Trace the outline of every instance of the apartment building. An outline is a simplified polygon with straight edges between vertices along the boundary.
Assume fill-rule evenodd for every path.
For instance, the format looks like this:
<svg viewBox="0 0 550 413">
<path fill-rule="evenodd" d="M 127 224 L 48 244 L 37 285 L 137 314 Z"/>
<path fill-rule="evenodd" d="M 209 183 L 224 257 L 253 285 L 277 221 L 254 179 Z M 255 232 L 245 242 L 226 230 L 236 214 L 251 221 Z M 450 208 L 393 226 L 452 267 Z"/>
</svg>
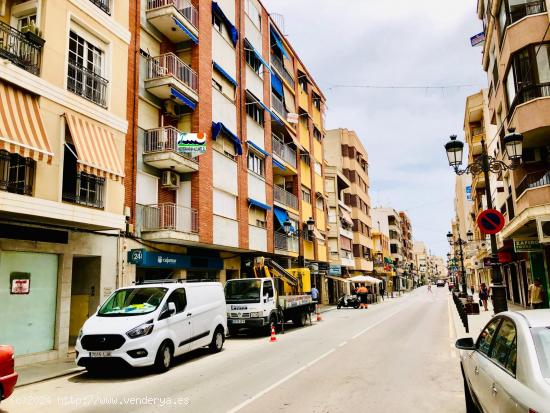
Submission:
<svg viewBox="0 0 550 413">
<path fill-rule="evenodd" d="M 403 257 L 403 266 L 404 270 L 407 275 L 407 288 L 409 289 L 413 288 L 415 280 L 413 276 L 413 262 L 412 225 L 410 220 L 408 216 L 405 211 L 400 211 L 399 214 L 401 226 L 402 239 Z"/>
<path fill-rule="evenodd" d="M 131 229 L 137 240 L 128 242 L 124 276 L 126 280 L 170 277 L 224 280 L 241 276 L 247 259 L 257 256 L 273 257 L 286 267 L 310 267 L 314 281 L 324 295 L 320 276 L 328 271 L 326 197 L 323 181 L 324 96 L 290 44 L 258 0 L 230 1 L 148 0 L 132 5 L 131 30 L 135 41 L 129 63 L 136 69 L 129 87 L 128 117 L 131 125 L 126 148 L 126 205 L 131 212 Z"/>
<path fill-rule="evenodd" d="M 389 236 L 382 232 L 378 231 L 377 227 L 372 229 L 371 235 L 373 242 L 373 263 L 374 267 L 373 271 L 373 275 L 383 280 L 383 286 L 386 291 L 392 290 L 387 285 L 393 285 L 393 278 L 396 274 L 394 268 L 390 252 L 390 241 Z"/>
<path fill-rule="evenodd" d="M 550 42 L 548 4 L 544 1 L 531 0 L 522 2 L 478 0 L 478 17 L 483 20 L 486 39 L 483 50 L 483 68 L 488 74 L 488 90 L 487 101 L 489 121 L 497 130 L 494 136 L 495 146 L 489 153 L 499 159 L 505 159 L 503 139 L 511 127 L 524 136 L 522 164 L 513 171 L 506 171 L 497 177 L 503 188 L 502 196 L 506 200 L 494 205 L 506 214 L 506 225 L 498 237 L 499 258 L 504 270 L 503 276 L 507 286 L 509 300 L 526 306 L 528 285 L 536 279 L 541 281 L 545 290 L 549 292 L 548 274 L 550 251 L 541 223 L 548 218 L 550 211 L 550 165 L 548 139 L 550 128 Z"/>
<path fill-rule="evenodd" d="M 413 241 L 413 247 L 414 265 L 420 279 L 420 283 L 424 284 L 429 282 L 428 275 L 428 251 L 424 243 L 420 241 Z"/>
<path fill-rule="evenodd" d="M 336 129 L 327 131 L 325 142 L 325 158 L 328 165 L 337 169 L 349 180 L 350 186 L 344 190 L 344 204 L 351 207 L 352 230 L 353 234 L 352 250 L 354 262 L 353 270 L 350 272 L 354 275 L 372 273 L 374 267 L 372 251 L 373 246 L 371 235 L 372 224 L 371 215 L 371 205 L 369 191 L 370 183 L 368 173 L 368 154 L 357 134 L 353 131 L 345 129 Z"/>
<path fill-rule="evenodd" d="M 127 130 L 126 110 L 128 46 L 130 40 L 128 2 L 76 0 L 37 0 L 27 1 L 5 0 L 0 5 L 0 131 L 0 301 L 3 305 L 3 316 L 0 322 L 1 340 L 14 346 L 19 365 L 64 357 L 74 343 L 83 322 L 112 291 L 117 282 L 120 231 L 125 229 L 124 192 L 124 143 Z"/>
</svg>

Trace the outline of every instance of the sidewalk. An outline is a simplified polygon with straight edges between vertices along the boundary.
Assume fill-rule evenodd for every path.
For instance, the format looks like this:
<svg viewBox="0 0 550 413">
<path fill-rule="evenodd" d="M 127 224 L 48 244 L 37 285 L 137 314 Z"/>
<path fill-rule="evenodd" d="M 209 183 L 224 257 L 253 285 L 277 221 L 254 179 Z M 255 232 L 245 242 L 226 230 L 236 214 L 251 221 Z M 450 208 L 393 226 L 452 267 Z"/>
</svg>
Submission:
<svg viewBox="0 0 550 413">
<path fill-rule="evenodd" d="M 19 375 L 17 383 L 17 387 L 23 386 L 43 381 L 50 379 L 67 375 L 82 371 L 85 369 L 76 365 L 74 359 L 74 355 L 64 359 L 54 360 L 46 362 L 29 364 L 24 366 L 18 367 L 16 361 L 16 370 Z"/>
<path fill-rule="evenodd" d="M 485 311 L 481 305 L 480 308 L 480 315 L 468 315 L 469 334 L 466 332 L 450 293 L 448 298 L 451 315 L 455 330 L 456 338 L 471 337 L 475 340 L 485 326 L 494 315 L 494 311 L 491 300 L 488 301 L 488 311 Z M 508 303 L 508 309 L 512 311 L 521 311 L 526 310 L 525 308 L 514 304 Z M 474 302 L 479 302 L 478 294 L 474 294 Z"/>
</svg>

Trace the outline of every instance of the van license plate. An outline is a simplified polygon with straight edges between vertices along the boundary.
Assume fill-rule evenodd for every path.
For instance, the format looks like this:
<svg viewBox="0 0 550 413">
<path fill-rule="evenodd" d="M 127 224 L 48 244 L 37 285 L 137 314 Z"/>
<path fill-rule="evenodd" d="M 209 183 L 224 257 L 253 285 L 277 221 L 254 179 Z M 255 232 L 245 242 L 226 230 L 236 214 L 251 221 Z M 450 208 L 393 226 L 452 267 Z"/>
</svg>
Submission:
<svg viewBox="0 0 550 413">
<path fill-rule="evenodd" d="M 233 324 L 244 324 L 245 322 L 245 320 L 241 319 L 233 319 L 231 320 Z"/>
<path fill-rule="evenodd" d="M 113 354 L 109 351 L 91 351 L 90 353 L 90 357 L 95 358 L 107 357 L 111 357 L 111 354 Z"/>
</svg>

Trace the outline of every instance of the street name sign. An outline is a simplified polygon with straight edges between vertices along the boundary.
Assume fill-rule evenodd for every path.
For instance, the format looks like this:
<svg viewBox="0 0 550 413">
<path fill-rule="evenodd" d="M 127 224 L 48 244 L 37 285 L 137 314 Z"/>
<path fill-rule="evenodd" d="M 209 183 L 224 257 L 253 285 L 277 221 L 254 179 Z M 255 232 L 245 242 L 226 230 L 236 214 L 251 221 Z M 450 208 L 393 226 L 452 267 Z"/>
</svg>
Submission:
<svg viewBox="0 0 550 413">
<path fill-rule="evenodd" d="M 501 231 L 505 224 L 505 220 L 503 215 L 500 211 L 493 209 L 487 209 L 480 213 L 477 219 L 477 224 L 480 230 L 484 234 L 495 234 Z"/>
</svg>

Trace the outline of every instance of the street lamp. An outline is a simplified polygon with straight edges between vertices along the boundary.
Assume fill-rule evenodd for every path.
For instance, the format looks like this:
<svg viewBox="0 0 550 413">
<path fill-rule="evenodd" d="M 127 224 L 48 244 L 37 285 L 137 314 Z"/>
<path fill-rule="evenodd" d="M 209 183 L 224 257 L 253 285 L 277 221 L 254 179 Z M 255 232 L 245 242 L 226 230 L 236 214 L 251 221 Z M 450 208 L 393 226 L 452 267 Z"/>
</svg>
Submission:
<svg viewBox="0 0 550 413">
<path fill-rule="evenodd" d="M 292 231 L 292 225 L 291 221 L 288 219 L 283 223 L 285 234 L 290 236 L 291 232 L 293 232 L 299 237 L 303 236 L 304 231 L 296 230 Z M 312 233 L 314 230 L 315 223 L 314 219 L 311 216 L 306 222 L 307 233 Z"/>
<path fill-rule="evenodd" d="M 456 135 L 451 136 L 449 141 L 445 146 L 446 151 L 449 164 L 454 170 L 457 175 L 468 173 L 474 176 L 483 174 L 485 182 L 485 192 L 488 210 L 493 208 L 491 187 L 489 177 L 489 172 L 498 173 L 517 168 L 522 158 L 522 153 L 523 137 L 520 133 L 516 133 L 514 128 L 508 129 L 509 134 L 503 138 L 504 147 L 511 164 L 506 163 L 493 157 L 488 154 L 484 139 L 481 140 L 482 149 L 482 153 L 475 161 L 468 165 L 463 170 L 459 169 L 462 162 L 464 143 L 457 140 Z M 492 288 L 493 305 L 495 313 L 499 313 L 508 310 L 506 288 L 504 284 L 498 258 L 496 239 L 495 234 L 490 234 L 491 246 Z"/>
<path fill-rule="evenodd" d="M 459 246 L 459 255 L 461 262 L 461 282 L 462 292 L 460 295 L 463 297 L 467 297 L 467 286 L 466 282 L 464 262 L 463 253 L 463 246 L 467 244 L 466 240 L 465 242 L 459 235 L 458 239 L 454 240 L 453 234 L 450 232 L 447 233 L 447 238 L 451 247 L 453 244 Z M 473 233 L 469 230 L 467 234 L 468 239 L 470 239 L 470 235 L 473 239 Z M 455 291 L 459 291 L 457 286 L 455 283 Z"/>
</svg>

